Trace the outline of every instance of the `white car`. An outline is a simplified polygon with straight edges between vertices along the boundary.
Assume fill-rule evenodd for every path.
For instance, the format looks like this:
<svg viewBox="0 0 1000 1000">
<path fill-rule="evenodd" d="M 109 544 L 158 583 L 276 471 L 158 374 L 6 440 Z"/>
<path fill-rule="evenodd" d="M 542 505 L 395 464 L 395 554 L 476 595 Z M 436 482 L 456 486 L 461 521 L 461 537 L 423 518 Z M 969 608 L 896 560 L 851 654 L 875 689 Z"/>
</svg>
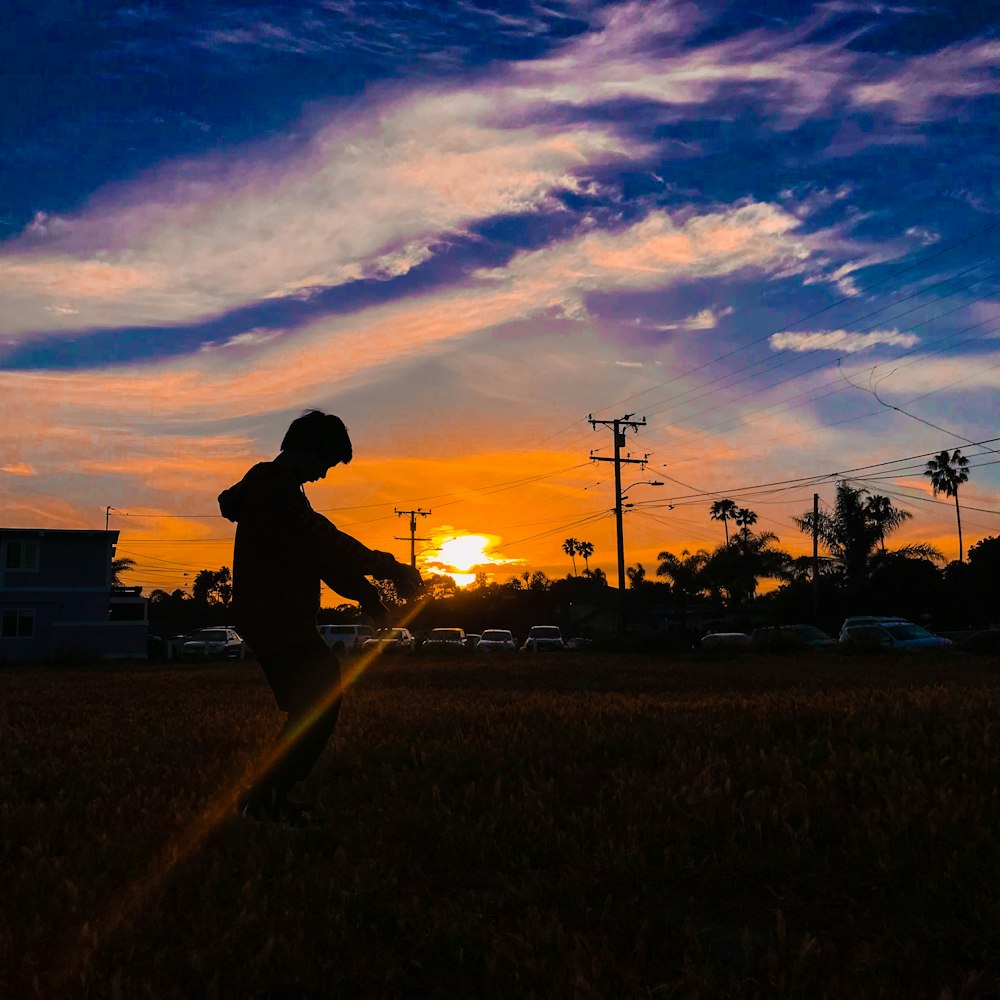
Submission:
<svg viewBox="0 0 1000 1000">
<path fill-rule="evenodd" d="M 701 648 L 745 648 L 751 646 L 751 634 L 742 632 L 718 632 L 706 634 L 701 640 Z"/>
<path fill-rule="evenodd" d="M 480 652 L 490 652 L 516 649 L 516 643 L 511 631 L 502 629 L 487 629 L 483 633 L 475 649 Z"/>
<path fill-rule="evenodd" d="M 208 628 L 199 630 L 180 645 L 181 656 L 187 659 L 212 658 L 245 659 L 246 654 L 246 644 L 235 630 L 230 628 Z"/>
<path fill-rule="evenodd" d="M 361 649 L 365 652 L 387 653 L 406 652 L 412 652 L 414 645 L 414 638 L 408 629 L 400 627 L 389 627 L 379 631 L 375 636 L 364 640 Z"/>
<path fill-rule="evenodd" d="M 318 631 L 329 647 L 340 656 L 349 653 L 360 653 L 366 640 L 375 638 L 375 631 L 371 626 L 354 624 L 326 624 L 318 626 Z"/>
<path fill-rule="evenodd" d="M 566 646 L 559 626 L 537 625 L 530 628 L 526 639 L 522 647 L 522 651 L 543 651 L 564 650 Z"/>
</svg>

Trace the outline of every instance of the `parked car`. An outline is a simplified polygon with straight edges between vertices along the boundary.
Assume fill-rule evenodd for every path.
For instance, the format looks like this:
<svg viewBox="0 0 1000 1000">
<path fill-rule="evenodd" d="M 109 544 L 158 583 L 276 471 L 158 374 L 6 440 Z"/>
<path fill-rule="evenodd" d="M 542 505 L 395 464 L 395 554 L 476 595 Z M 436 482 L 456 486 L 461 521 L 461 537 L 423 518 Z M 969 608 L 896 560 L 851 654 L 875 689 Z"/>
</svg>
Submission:
<svg viewBox="0 0 1000 1000">
<path fill-rule="evenodd" d="M 844 648 L 849 649 L 874 651 L 888 649 L 891 645 L 891 637 L 882 627 L 876 624 L 852 624 L 842 628 L 839 638 L 839 644 Z"/>
<path fill-rule="evenodd" d="M 246 655 L 246 645 L 238 633 L 233 628 L 201 628 L 183 642 L 180 647 L 181 655 L 184 659 L 211 658 L 244 659 Z"/>
<path fill-rule="evenodd" d="M 432 629 L 420 647 L 421 651 L 432 653 L 457 653 L 466 651 L 465 639 L 466 635 L 462 628 L 454 627 L 442 627 Z"/>
<path fill-rule="evenodd" d="M 364 640 L 361 647 L 363 652 L 391 653 L 412 652 L 414 648 L 414 638 L 408 629 L 400 627 L 390 627 L 379 630 L 374 637 L 370 637 Z"/>
<path fill-rule="evenodd" d="M 476 646 L 476 650 L 480 652 L 488 652 L 510 650 L 516 649 L 516 643 L 511 631 L 502 629 L 488 629 L 483 632 L 479 641 Z"/>
<path fill-rule="evenodd" d="M 564 650 L 566 646 L 559 627 L 550 625 L 537 625 L 531 627 L 522 647 L 523 651 L 545 651 Z"/>
<path fill-rule="evenodd" d="M 873 624 L 862 624 L 848 625 L 842 630 L 840 642 L 857 647 L 866 647 L 912 651 L 950 647 L 953 643 L 946 637 L 935 635 L 922 627 L 911 622 L 901 619 L 879 619 Z"/>
<path fill-rule="evenodd" d="M 565 640 L 565 644 L 567 648 L 576 650 L 589 649 L 594 646 L 594 640 L 588 637 L 576 636 Z"/>
<path fill-rule="evenodd" d="M 702 637 L 700 644 L 702 648 L 746 648 L 751 646 L 751 635 L 743 632 L 716 632 L 709 633 Z"/>
<path fill-rule="evenodd" d="M 366 640 L 375 638 L 375 631 L 370 625 L 354 624 L 325 624 L 318 626 L 318 631 L 331 649 L 339 655 L 355 653 L 360 653 Z"/>
<path fill-rule="evenodd" d="M 766 650 L 782 650 L 808 648 L 829 650 L 835 648 L 837 644 L 835 640 L 816 626 L 805 624 L 766 627 L 755 629 L 751 635 L 751 640 L 753 645 Z"/>
<path fill-rule="evenodd" d="M 841 626 L 839 637 L 842 640 L 847 629 L 866 626 L 879 626 L 890 623 L 897 624 L 909 624 L 908 620 L 893 616 L 861 615 L 863 616 L 851 616 L 845 619 Z"/>
<path fill-rule="evenodd" d="M 478 633 L 466 633 L 465 642 L 466 647 L 471 650 L 476 649 L 482 637 L 482 635 Z"/>
</svg>

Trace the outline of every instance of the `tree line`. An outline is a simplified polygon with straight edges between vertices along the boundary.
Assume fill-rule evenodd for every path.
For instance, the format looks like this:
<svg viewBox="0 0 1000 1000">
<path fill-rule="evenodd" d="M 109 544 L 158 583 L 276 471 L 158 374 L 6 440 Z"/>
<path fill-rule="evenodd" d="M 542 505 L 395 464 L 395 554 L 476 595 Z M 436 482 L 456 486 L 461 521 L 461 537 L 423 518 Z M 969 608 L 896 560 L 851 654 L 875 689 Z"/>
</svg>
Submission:
<svg viewBox="0 0 1000 1000">
<path fill-rule="evenodd" d="M 630 603 L 638 617 L 665 609 L 680 618 L 697 608 L 723 615 L 749 615 L 787 621 L 811 621 L 815 597 L 819 596 L 821 624 L 831 629 L 848 613 L 900 614 L 947 627 L 1000 622 L 1000 538 L 985 538 L 970 548 L 967 562 L 962 544 L 959 488 L 969 479 L 968 462 L 958 449 L 940 452 L 925 465 L 934 493 L 954 498 L 959 546 L 958 559 L 950 563 L 934 546 L 917 543 L 890 548 L 891 537 L 914 516 L 887 498 L 845 481 L 838 483 L 832 509 L 806 512 L 792 520 L 803 533 L 816 536 L 825 553 L 818 560 L 818 578 L 812 557 L 793 557 L 777 546 L 780 540 L 772 531 L 756 531 L 757 513 L 726 498 L 714 500 L 707 515 L 723 527 L 724 541 L 714 549 L 660 551 L 652 578 L 641 562 L 626 568 Z M 572 575 L 560 580 L 530 569 L 497 583 L 481 572 L 470 587 L 461 589 L 449 575 L 432 574 L 425 581 L 424 597 L 431 607 L 442 610 L 457 604 L 488 608 L 516 597 L 519 607 L 557 608 L 561 599 L 600 601 L 609 584 L 603 569 L 590 567 L 594 543 L 570 537 L 560 547 L 571 560 Z M 202 570 L 195 576 L 191 592 L 153 590 L 150 617 L 185 624 L 225 623 L 232 601 L 232 577 L 228 566 Z M 360 612 L 353 604 L 345 603 L 321 612 L 326 620 L 354 621 Z M 376 583 L 390 609 L 401 605 L 390 583 Z M 758 593 L 761 580 L 778 580 L 778 587 L 763 596 Z M 131 560 L 116 560 L 115 573 L 131 568 Z M 578 576 L 577 556 L 585 567 Z"/>
</svg>

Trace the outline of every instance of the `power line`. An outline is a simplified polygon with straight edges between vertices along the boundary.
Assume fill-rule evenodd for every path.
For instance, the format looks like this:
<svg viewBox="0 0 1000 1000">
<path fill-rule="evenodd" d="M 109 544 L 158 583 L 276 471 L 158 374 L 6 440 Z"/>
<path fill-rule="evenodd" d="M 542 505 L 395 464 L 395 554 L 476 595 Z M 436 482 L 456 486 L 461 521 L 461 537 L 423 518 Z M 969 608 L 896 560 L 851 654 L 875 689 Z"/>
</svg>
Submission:
<svg viewBox="0 0 1000 1000">
<path fill-rule="evenodd" d="M 763 372 L 756 372 L 758 376 L 796 362 L 816 353 L 827 350 L 825 347 L 814 347 L 806 350 L 787 348 L 782 348 L 765 357 L 752 362 L 734 371 L 729 371 L 722 374 L 711 380 L 684 392 L 668 401 L 660 404 L 654 403 L 646 406 L 646 412 L 662 412 L 663 407 L 671 407 L 676 405 L 686 397 L 698 392 L 723 380 L 749 371 L 759 366 L 767 364 Z M 891 303 L 858 317 L 851 321 L 852 325 L 886 310 L 893 308 L 901 302 L 906 301 L 918 295 L 923 295 L 927 293 L 928 288 L 923 288 L 901 299 Z M 942 300 L 967 289 L 989 278 L 999 276 L 1000 272 L 995 274 L 989 275 L 984 278 L 980 278 L 953 292 L 946 296 L 939 296 L 932 301 L 938 302 Z M 771 338 L 778 334 L 772 334 L 765 338 L 761 338 L 744 347 L 723 356 L 728 357 L 736 353 L 740 350 L 747 349 Z M 982 266 L 982 262 L 971 267 L 936 284 L 941 284 L 954 279 L 956 277 Z M 822 332 L 818 332 L 811 335 L 803 341 L 800 347 L 804 347 L 810 343 L 810 341 L 823 336 Z M 923 303 L 900 315 L 907 315 L 911 312 L 924 308 L 934 303 Z M 882 324 L 875 324 L 861 331 L 849 331 L 861 334 L 870 332 Z M 783 354 L 789 354 L 791 356 L 782 361 L 768 365 Z M 957 308 L 967 308 L 968 302 Z M 752 376 L 747 375 L 746 378 L 737 381 L 745 381 Z M 892 318 L 891 322 L 901 318 L 898 316 Z M 709 362 L 702 366 L 702 369 L 713 362 Z M 930 288 L 937 287 L 934 285 L 930 286 Z M 696 396 L 695 400 L 702 397 Z M 931 319 L 924 322 L 931 322 Z M 925 325 L 922 323 L 916 326 Z M 737 382 L 731 384 L 739 384 Z"/>
<path fill-rule="evenodd" d="M 837 306 L 854 299 L 904 274 L 949 251 L 1000 227 L 1000 221 L 940 248 L 909 265 L 896 269 L 894 273 L 870 284 L 855 295 L 847 295 L 823 307 L 748 343 L 740 346 L 641 392 L 608 404 L 604 409 L 628 403 L 646 393 L 670 384 L 680 379 L 696 373 L 709 366 L 766 341 L 778 334 L 789 331 L 794 327 L 829 311 Z M 891 303 L 886 309 L 897 303 Z M 975 266 L 983 266 L 981 262 Z"/>
<path fill-rule="evenodd" d="M 758 344 L 818 316 L 823 314 L 840 305 L 854 300 L 947 253 L 999 228 L 1000 221 L 984 227 L 956 240 L 941 245 L 909 264 L 894 268 L 892 272 L 849 295 L 845 295 L 823 307 L 810 313 L 801 316 L 792 322 L 757 339 L 678 374 L 656 385 L 605 405 L 604 410 L 626 404 L 643 395 L 700 371 L 711 365 Z M 583 420 L 575 420 L 560 430 L 543 439 L 541 443 L 545 443 L 573 428 Z M 899 300 L 884 307 L 885 309 L 897 304 Z M 912 206 L 906 210 L 912 211 Z"/>
<path fill-rule="evenodd" d="M 764 390 L 768 390 L 820 370 L 834 364 L 839 364 L 841 359 L 839 358 L 835 361 L 824 361 L 805 370 L 797 372 L 773 382 L 756 387 L 752 392 L 746 393 L 734 399 L 728 399 L 685 415 L 685 419 L 689 421 L 703 414 L 724 406 L 731 406 L 738 401 L 757 395 Z M 789 400 L 753 410 L 749 413 L 761 412 L 771 409 L 791 409 L 810 402 L 815 402 L 834 392 L 818 396 L 814 394 L 824 387 L 836 384 L 836 380 L 832 380 L 822 385 L 792 397 L 792 400 L 801 398 L 801 402 L 793 403 Z M 910 364 L 916 364 L 923 358 L 942 351 L 956 347 L 963 343 L 988 335 L 991 331 L 986 331 L 958 343 L 951 342 L 938 351 L 928 352 L 925 348 L 912 350 L 888 359 L 875 367 L 891 364 L 911 355 L 919 355 Z M 753 377 L 759 377 L 800 359 L 799 357 L 794 357 L 774 365 L 767 369 L 735 380 L 722 388 L 730 388 Z M 724 421 L 720 424 L 716 424 L 695 433 L 702 437 L 707 437 L 713 432 L 730 425 L 732 422 Z M 971 325 L 956 332 L 960 333 L 978 328 L 988 323 L 997 322 L 997 317 L 992 317 Z M 664 409 L 676 404 L 672 402 L 653 410 L 654 413 L 662 413 Z M 716 381 L 731 377 L 739 372 L 722 374 Z M 739 423 L 750 414 L 742 413 L 735 423 Z M 801 355 L 804 357 L 817 352 L 818 348 Z M 943 342 L 946 338 L 941 337 L 929 343 Z M 921 323 L 909 328 L 914 329 L 925 324 Z M 967 303 L 959 308 L 967 308 Z M 699 396 L 694 399 L 703 398 Z"/>
</svg>

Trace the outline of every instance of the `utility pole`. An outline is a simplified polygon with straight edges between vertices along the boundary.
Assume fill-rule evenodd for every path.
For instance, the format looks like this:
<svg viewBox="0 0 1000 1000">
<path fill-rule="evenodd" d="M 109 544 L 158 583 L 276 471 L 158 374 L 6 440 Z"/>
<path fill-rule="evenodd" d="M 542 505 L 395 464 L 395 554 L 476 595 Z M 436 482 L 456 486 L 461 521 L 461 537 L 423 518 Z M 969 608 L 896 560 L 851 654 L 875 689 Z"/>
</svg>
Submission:
<svg viewBox="0 0 1000 1000">
<path fill-rule="evenodd" d="M 818 626 L 819 616 L 819 574 L 818 541 L 819 537 L 818 528 L 819 504 L 819 494 L 814 492 L 813 501 L 813 533 L 812 582 L 812 600 L 813 624 Z"/>
<path fill-rule="evenodd" d="M 621 450 L 625 443 L 627 428 L 636 431 L 646 425 L 646 419 L 632 420 L 634 414 L 625 414 L 624 417 L 611 420 L 598 420 L 593 418 L 591 413 L 587 419 L 596 431 L 598 425 L 612 427 L 614 436 L 614 458 L 598 456 L 591 452 L 590 459 L 596 461 L 613 461 L 615 466 L 615 505 L 617 544 L 618 578 L 620 608 L 618 626 L 619 632 L 624 633 L 626 628 L 625 567 L 623 533 L 623 512 L 621 478 L 621 465 L 626 464 L 638 464 L 644 467 L 648 460 L 648 455 L 644 455 L 641 459 L 628 456 L 621 458 Z"/>
<path fill-rule="evenodd" d="M 430 510 L 425 511 L 419 508 L 415 510 L 402 511 L 394 508 L 394 511 L 397 516 L 410 516 L 410 521 L 409 525 L 410 531 L 410 542 L 411 556 L 410 563 L 412 568 L 416 569 L 415 554 L 415 543 L 417 540 L 422 541 L 430 541 L 430 538 L 416 538 L 415 534 L 418 515 L 424 517 L 428 516 L 433 512 Z M 400 540 L 404 541 L 408 539 L 395 536 L 395 540 Z"/>
</svg>

